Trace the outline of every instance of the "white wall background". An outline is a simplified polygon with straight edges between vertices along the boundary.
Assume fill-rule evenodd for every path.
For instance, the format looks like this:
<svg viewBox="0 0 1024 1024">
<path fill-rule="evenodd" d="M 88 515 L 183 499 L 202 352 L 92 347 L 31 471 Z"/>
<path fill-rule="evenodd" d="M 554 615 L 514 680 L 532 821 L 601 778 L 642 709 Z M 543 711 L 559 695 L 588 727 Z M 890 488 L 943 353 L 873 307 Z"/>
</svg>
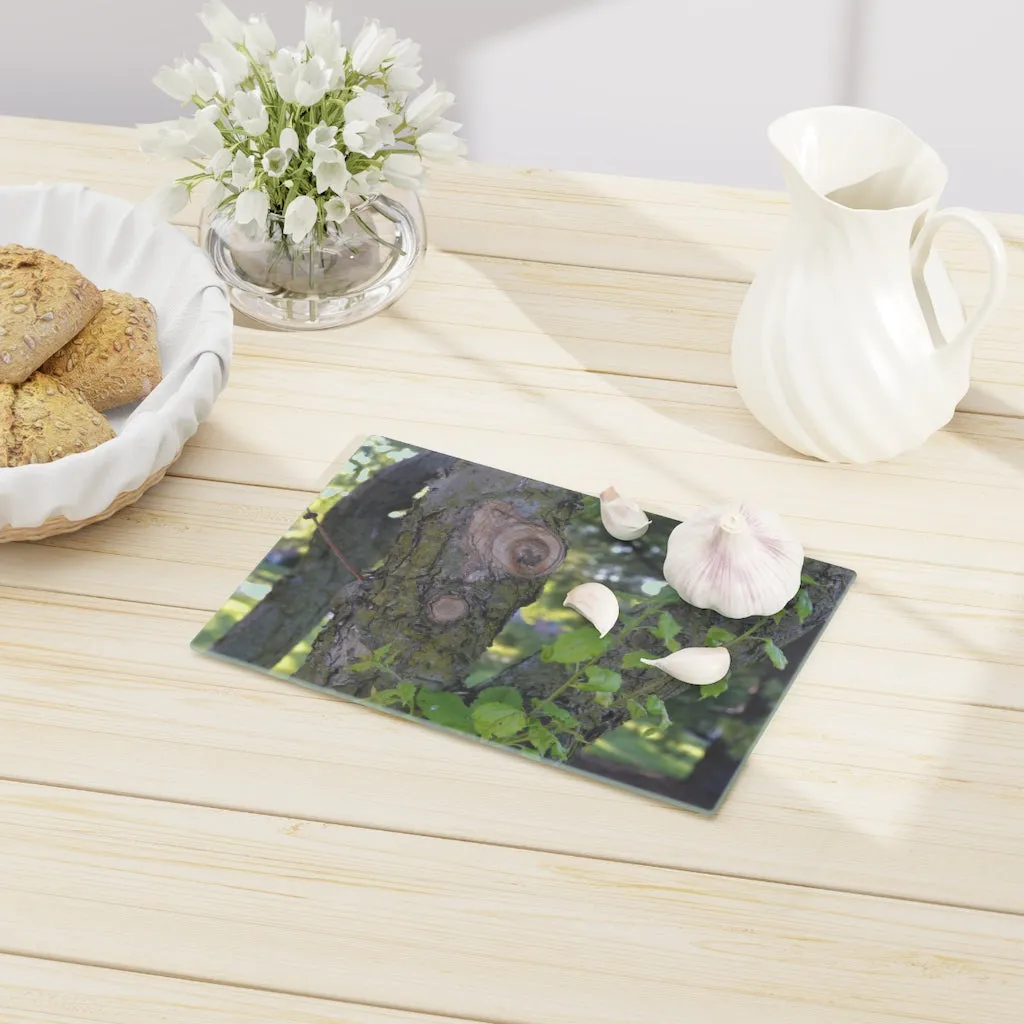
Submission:
<svg viewBox="0 0 1024 1024">
<path fill-rule="evenodd" d="M 335 5 L 348 28 L 372 14 L 422 42 L 430 71 L 456 92 L 472 157 L 482 161 L 771 187 L 781 184 L 763 136 L 768 121 L 789 109 L 842 101 L 875 107 L 902 117 L 946 158 L 952 172 L 946 200 L 983 208 L 1024 211 L 1024 76 L 1020 56 L 1024 42 L 1023 0 L 346 0 Z M 177 106 L 149 84 L 158 65 L 194 52 L 205 35 L 195 15 L 203 0 L 0 0 L 4 12 L 0 60 L 0 112 L 30 116 L 123 124 L 175 116 Z M 300 38 L 303 0 L 229 0 L 238 14 L 267 13 L 282 42 Z"/>
</svg>

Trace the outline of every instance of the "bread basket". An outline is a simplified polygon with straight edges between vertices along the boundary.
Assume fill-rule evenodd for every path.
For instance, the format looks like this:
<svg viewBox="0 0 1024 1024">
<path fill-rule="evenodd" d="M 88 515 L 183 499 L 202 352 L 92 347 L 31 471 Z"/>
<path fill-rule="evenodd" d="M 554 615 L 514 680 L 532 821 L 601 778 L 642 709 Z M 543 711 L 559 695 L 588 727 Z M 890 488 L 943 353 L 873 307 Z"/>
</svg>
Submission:
<svg viewBox="0 0 1024 1024">
<path fill-rule="evenodd" d="M 16 243 L 45 250 L 71 263 L 99 287 L 129 292 L 150 299 L 156 310 L 163 380 L 143 402 L 106 413 L 117 437 L 93 449 L 48 463 L 0 469 L 0 542 L 39 539 L 73 530 L 112 515 L 159 481 L 211 409 L 227 378 L 231 349 L 232 314 L 225 289 L 207 258 L 179 228 L 153 220 L 146 212 L 124 201 L 78 185 L 62 184 L 0 188 L 0 244 Z"/>
</svg>

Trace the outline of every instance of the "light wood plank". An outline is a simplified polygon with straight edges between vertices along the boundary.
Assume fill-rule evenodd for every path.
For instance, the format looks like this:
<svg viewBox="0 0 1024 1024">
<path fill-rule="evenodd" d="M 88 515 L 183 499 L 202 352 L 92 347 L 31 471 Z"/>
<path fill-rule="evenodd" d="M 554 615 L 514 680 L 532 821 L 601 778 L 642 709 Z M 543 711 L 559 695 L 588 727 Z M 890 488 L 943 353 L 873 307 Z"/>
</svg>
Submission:
<svg viewBox="0 0 1024 1024">
<path fill-rule="evenodd" d="M 184 161 L 170 161 L 140 152 L 138 136 L 133 129 L 118 127 L 40 120 L 5 116 L 0 118 L 0 142 L 4 155 L 3 165 L 0 169 L 0 185 L 31 185 L 40 182 L 76 182 L 136 203 L 141 202 L 177 176 L 194 170 Z M 195 228 L 199 221 L 200 209 L 194 205 L 174 218 L 175 223 Z"/>
<path fill-rule="evenodd" d="M 215 610 L 303 510 L 312 494 L 178 477 L 165 480 L 130 508 L 104 523 L 34 544 L 8 545 L 0 562 L 0 584 L 79 594 L 102 594 L 121 599 Z M 893 523 L 875 521 L 865 525 L 830 521 L 824 508 L 818 518 L 792 517 L 814 556 L 847 562 L 860 573 L 856 590 L 861 599 L 888 608 L 898 631 L 904 618 L 918 617 L 956 639 L 962 656 L 1014 657 L 1020 646 L 1024 618 L 1019 571 L 1024 558 L 1024 545 L 972 536 L 956 537 L 952 526 L 934 536 L 895 525 L 901 509 L 892 508 Z M 946 614 L 974 618 L 1004 632 L 1005 642 L 986 650 L 955 620 L 944 621 Z M 1002 516 L 992 518 L 992 530 L 1002 523 Z M 898 646 L 898 632 L 887 646 Z"/>
<path fill-rule="evenodd" d="M 515 168 L 469 163 L 462 167 L 437 171 L 425 199 L 434 246 L 453 252 L 718 280 L 748 282 L 764 256 L 778 242 L 788 213 L 788 201 L 781 192 L 541 169 Z M 135 131 L 128 128 L 0 117 L 0 139 L 5 145 L 5 168 L 0 176 L 7 184 L 33 180 L 83 180 L 98 187 L 119 189 L 140 199 L 174 173 L 171 164 L 139 155 Z M 985 256 L 968 232 L 952 228 L 943 234 L 942 246 L 952 267 L 977 275 L 986 272 Z M 1024 277 L 1024 215 L 990 214 L 1009 246 L 1014 277 Z M 198 223 L 198 211 L 193 209 L 180 217 L 181 223 Z"/>
<path fill-rule="evenodd" d="M 1024 700 L 1020 667 L 944 658 L 942 653 L 891 652 L 885 674 L 878 673 L 877 651 L 828 639 L 818 648 L 766 733 L 725 807 L 713 821 L 363 708 L 189 651 L 187 644 L 206 619 L 204 613 L 8 590 L 0 595 L 0 639 L 5 653 L 0 692 L 0 777 L 506 845 L 1024 913 L 1024 893 L 1018 883 L 1024 847 Z M 1015 711 L 982 706 L 995 698 L 1014 702 Z"/>
<path fill-rule="evenodd" d="M 473 166 L 442 173 L 427 203 L 433 247 L 467 255 L 478 280 L 475 289 L 453 270 L 458 261 L 440 262 L 442 286 L 425 272 L 422 283 L 399 305 L 400 316 L 419 319 L 424 308 L 443 311 L 441 323 L 457 329 L 468 315 L 472 329 L 490 326 L 497 309 L 502 331 L 517 349 L 522 318 L 557 338 L 592 370 L 720 384 L 731 383 L 728 355 L 731 327 L 746 287 L 762 257 L 775 245 L 785 221 L 786 201 L 776 194 L 708 186 Z M 0 142 L 6 142 L 1 182 L 18 185 L 43 180 L 75 180 L 138 202 L 186 166 L 138 153 L 136 135 L 128 129 L 0 117 Z M 960 408 L 983 413 L 1024 415 L 1020 319 L 1024 306 L 1024 216 L 995 217 L 1009 247 L 1012 274 L 1008 296 L 976 343 L 974 387 Z M 976 303 L 987 288 L 983 255 L 969 235 L 950 231 L 946 249 L 966 302 Z M 199 222 L 195 203 L 174 220 L 192 228 Z M 517 310 L 513 316 L 493 301 L 495 285 Z M 654 210 L 639 216 L 629 208 L 639 204 Z M 634 342 L 639 324 L 644 330 L 643 345 Z M 681 275 L 700 282 L 680 283 Z"/>
<path fill-rule="evenodd" d="M 230 987 L 82 965 L 0 954 L 0 1013 L 5 1024 L 139 1024 L 156 1021 L 178 1024 L 309 1024 L 458 1024 L 454 1019 L 419 1014 L 409 1010 L 386 1009 L 235 987 Z"/>
<path fill-rule="evenodd" d="M 730 353 L 733 325 L 746 291 L 747 284 L 611 270 L 432 252 L 414 288 L 392 314 L 405 323 L 407 335 L 418 339 L 413 328 L 449 339 L 451 348 L 501 353 L 508 362 L 582 367 L 591 371 L 732 386 Z M 976 340 L 972 391 L 959 406 L 965 411 L 1024 414 L 1024 266 L 1022 262 L 1020 289 L 1015 285 Z M 965 294 L 970 302 L 980 301 L 988 285 L 983 276 L 963 280 Z M 476 331 L 484 335 L 473 344 Z"/>
<path fill-rule="evenodd" d="M 940 1024 L 1016 1022 L 1024 995 L 1024 920 L 1015 917 L 435 839 L 5 783 L 0 789 L 0 814 L 5 840 L 0 856 L 0 945 L 23 954 L 78 959 L 140 971 L 152 967 L 193 978 L 282 989 L 323 997 L 415 1007 L 426 1011 L 515 1022 L 619 1024 L 625 1020 L 675 1020 L 683 1006 L 693 1019 L 758 1020 L 760 1024 L 819 1024 L 823 1018 L 846 1024 L 918 1019 Z"/>
</svg>

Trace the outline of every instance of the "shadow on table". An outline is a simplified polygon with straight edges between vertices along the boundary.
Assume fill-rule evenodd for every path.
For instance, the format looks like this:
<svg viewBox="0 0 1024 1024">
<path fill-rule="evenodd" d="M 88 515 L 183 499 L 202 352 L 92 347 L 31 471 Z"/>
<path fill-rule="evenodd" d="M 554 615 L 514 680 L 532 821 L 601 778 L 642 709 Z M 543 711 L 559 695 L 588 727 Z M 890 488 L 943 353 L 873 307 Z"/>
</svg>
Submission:
<svg viewBox="0 0 1024 1024">
<path fill-rule="evenodd" d="M 892 620 L 905 622 L 914 632 L 935 635 L 937 646 L 955 643 L 962 655 L 966 680 L 960 691 L 934 696 L 920 683 L 896 684 L 891 695 L 870 679 L 863 692 L 841 685 L 836 707 L 849 700 L 851 716 L 820 724 L 836 754 L 826 765 L 808 759 L 808 779 L 769 779 L 772 806 L 793 809 L 786 819 L 808 832 L 807 861 L 765 870 L 765 877 L 862 892 L 857 865 L 874 864 L 873 878 L 892 877 L 893 884 L 872 890 L 873 894 L 916 898 L 931 902 L 1000 909 L 999 888 L 1011 874 L 1006 818 L 996 813 L 1002 788 L 1020 785 L 1024 774 L 1024 690 L 1010 688 L 1009 677 L 1019 670 L 1024 642 L 1018 622 L 1024 611 L 1024 578 L 1008 613 L 1015 618 L 1004 650 L 977 642 L 971 620 L 947 605 L 904 598 L 861 571 L 861 585 Z M 473 261 L 539 330 L 558 343 L 603 388 L 617 391 L 653 414 L 652 425 L 665 417 L 728 444 L 791 461 L 808 461 L 780 444 L 755 422 L 731 388 L 676 380 L 657 379 L 654 398 L 637 392 L 635 375 L 609 373 L 595 358 L 588 339 L 568 335 L 557 293 L 507 290 L 499 259 L 480 258 Z M 399 305 L 397 315 L 413 322 L 456 357 L 486 363 L 488 375 L 546 402 L 559 401 L 559 414 L 585 428 L 594 440 L 630 447 L 630 454 L 666 478 L 683 484 L 697 500 L 721 499 L 714 483 L 687 473 L 671 451 L 627 443 L 612 422 L 588 417 L 517 373 L 514 361 L 481 359 L 430 324 L 404 313 Z M 758 818 L 748 802 L 767 785 L 763 766 L 756 777 L 749 769 L 717 818 L 691 825 L 695 829 L 718 830 L 750 838 L 740 820 Z M 721 250 L 707 247 L 707 279 L 733 281 L 732 300 L 738 311 L 748 273 Z M 820 698 L 829 679 L 816 677 L 814 653 L 779 716 L 780 722 L 793 712 L 803 693 Z M 969 865 L 972 879 L 991 877 L 993 889 L 983 900 L 979 887 L 960 883 L 960 866 Z M 631 209 L 638 237 L 666 231 Z M 715 332 L 715 350 L 728 355 L 732 322 Z M 1024 469 L 1024 447 L 1005 446 L 1002 457 Z M 830 467 L 829 486 L 847 474 L 863 473 L 863 467 Z M 863 734 L 883 736 L 868 743 L 878 766 L 866 762 Z M 964 763 L 975 765 L 972 781 L 962 781 Z M 877 696 L 863 712 L 863 694 L 873 690 Z M 998 756 L 1005 756 L 1006 778 L 1000 778 Z M 686 363 L 686 349 L 679 348 L 680 371 Z M 830 856 L 848 867 L 830 868 Z M 679 245 L 698 244 L 679 235 Z M 617 202 L 599 195 L 602 204 Z"/>
</svg>

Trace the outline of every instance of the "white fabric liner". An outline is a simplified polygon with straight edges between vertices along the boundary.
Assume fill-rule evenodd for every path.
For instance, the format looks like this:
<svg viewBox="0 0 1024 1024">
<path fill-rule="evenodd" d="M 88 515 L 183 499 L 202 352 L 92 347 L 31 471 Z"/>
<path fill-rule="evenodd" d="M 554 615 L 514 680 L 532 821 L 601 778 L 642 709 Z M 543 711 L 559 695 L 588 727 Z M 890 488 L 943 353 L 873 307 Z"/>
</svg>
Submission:
<svg viewBox="0 0 1024 1024">
<path fill-rule="evenodd" d="M 59 514 L 70 520 L 88 519 L 103 512 L 120 493 L 136 489 L 153 474 L 169 464 L 207 416 L 226 382 L 231 355 L 232 314 L 226 291 L 206 255 L 177 228 L 155 220 L 129 203 L 76 184 L 0 188 L 0 245 L 15 243 L 48 251 L 72 264 L 99 288 L 125 291 L 148 299 L 156 309 L 163 380 L 144 401 L 105 414 L 118 436 L 90 451 L 74 454 L 51 463 L 0 469 L 0 526 L 34 527 Z"/>
</svg>

